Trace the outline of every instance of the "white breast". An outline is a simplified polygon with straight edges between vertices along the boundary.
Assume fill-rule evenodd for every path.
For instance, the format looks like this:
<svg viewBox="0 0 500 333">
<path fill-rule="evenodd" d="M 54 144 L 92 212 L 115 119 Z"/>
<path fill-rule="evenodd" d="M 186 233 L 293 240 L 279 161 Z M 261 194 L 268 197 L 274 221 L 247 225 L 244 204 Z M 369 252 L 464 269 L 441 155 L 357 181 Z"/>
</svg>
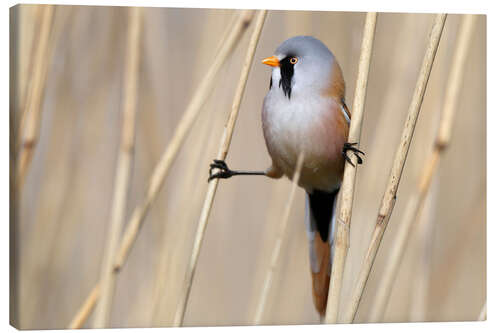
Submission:
<svg viewBox="0 0 500 333">
<path fill-rule="evenodd" d="M 329 176 L 329 170 L 323 170 L 331 167 L 331 147 L 324 147 L 329 143 L 322 139 L 329 135 L 335 137 L 335 133 L 328 133 L 324 135 L 316 135 L 319 130 L 325 132 L 324 124 L 326 119 L 331 116 L 334 100 L 326 96 L 312 93 L 302 93 L 292 90 L 291 99 L 284 95 L 283 91 L 275 80 L 272 87 L 264 100 L 262 115 L 264 134 L 269 152 L 275 164 L 290 178 L 292 178 L 296 162 L 301 151 L 305 153 L 304 166 L 308 174 L 302 176 L 305 188 L 311 187 L 328 189 L 337 186 L 339 181 L 337 175 L 333 173 Z"/>
</svg>

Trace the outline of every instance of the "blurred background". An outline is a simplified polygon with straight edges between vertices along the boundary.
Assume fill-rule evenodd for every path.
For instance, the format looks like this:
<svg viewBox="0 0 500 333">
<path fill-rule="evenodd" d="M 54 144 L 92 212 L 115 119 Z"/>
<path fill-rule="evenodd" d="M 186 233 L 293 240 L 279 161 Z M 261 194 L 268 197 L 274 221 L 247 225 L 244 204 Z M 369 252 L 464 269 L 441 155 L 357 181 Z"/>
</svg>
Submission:
<svg viewBox="0 0 500 333">
<path fill-rule="evenodd" d="M 18 327 L 29 329 L 66 328 L 98 280 L 108 235 L 123 116 L 124 92 L 123 86 L 129 16 L 127 7 L 54 6 L 44 60 L 47 69 L 41 90 L 39 137 L 22 186 L 13 190 L 16 202 L 11 202 L 11 256 L 12 316 Z M 477 17 L 449 149 L 445 151 L 433 182 L 419 224 L 426 227 L 413 229 L 383 320 L 384 322 L 477 320 L 486 299 L 486 16 Z M 215 157 L 248 45 L 253 22 L 217 75 L 210 97 L 203 106 L 145 220 L 127 260 L 117 278 L 109 325 L 113 327 L 171 326 L 192 247 L 195 232 L 207 186 L 208 165 Z M 202 247 L 184 322 L 186 326 L 225 325 L 247 325 L 252 323 L 291 185 L 287 179 L 271 180 L 264 177 L 238 177 L 220 182 Z M 125 214 L 127 224 L 135 207 L 143 200 L 152 173 L 193 95 L 214 59 L 223 36 L 237 10 L 144 8 L 140 37 L 134 157 Z M 366 154 L 365 162 L 358 170 L 351 233 L 341 305 L 347 304 L 372 232 L 434 19 L 432 14 L 379 13 L 366 99 L 361 148 Z M 345 76 L 347 106 L 352 105 L 365 13 L 269 11 L 258 45 L 227 160 L 234 169 L 261 170 L 270 164 L 263 137 L 260 116 L 262 101 L 269 87 L 270 68 L 260 64 L 284 39 L 296 35 L 312 35 L 323 41 L 336 56 Z M 392 215 L 355 321 L 366 322 L 407 199 L 415 191 L 424 162 L 430 153 L 438 124 L 461 15 L 448 15 Z M 306 234 L 304 228 L 304 191 L 297 191 L 262 324 L 311 324 L 320 322 L 313 305 Z M 34 58 L 44 23 L 44 6 L 21 5 L 11 8 L 11 142 L 19 140 L 19 127 L 38 62 Z M 93 313 L 82 327 L 91 327 Z M 11 152 L 11 168 L 16 156 Z"/>
</svg>

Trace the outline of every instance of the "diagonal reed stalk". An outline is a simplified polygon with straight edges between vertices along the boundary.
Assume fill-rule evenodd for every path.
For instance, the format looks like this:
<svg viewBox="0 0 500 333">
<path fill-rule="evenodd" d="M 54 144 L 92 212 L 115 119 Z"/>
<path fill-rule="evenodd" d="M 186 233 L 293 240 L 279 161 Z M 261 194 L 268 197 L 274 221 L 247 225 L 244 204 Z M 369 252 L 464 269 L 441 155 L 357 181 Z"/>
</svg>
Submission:
<svg viewBox="0 0 500 333">
<path fill-rule="evenodd" d="M 39 37 L 33 61 L 33 69 L 31 81 L 24 105 L 25 109 L 22 113 L 22 118 L 20 121 L 18 135 L 21 137 L 18 149 L 16 172 L 16 187 L 20 190 L 23 186 L 29 166 L 31 162 L 38 140 L 40 132 L 42 107 L 45 91 L 47 74 L 50 63 L 53 40 L 51 32 L 55 9 L 53 5 L 45 5 L 43 8 Z"/>
<path fill-rule="evenodd" d="M 82 328 L 85 323 L 92 312 L 93 308 L 94 308 L 101 291 L 100 284 L 101 283 L 97 283 L 94 287 L 89 294 L 81 306 L 79 310 L 72 319 L 70 324 L 68 325 L 68 329 L 77 329 Z"/>
<path fill-rule="evenodd" d="M 17 58 L 19 62 L 27 62 L 27 68 L 24 81 L 25 83 L 19 90 L 19 98 L 20 104 L 15 114 L 14 125 L 15 134 L 22 133 L 21 123 L 25 121 L 27 97 L 31 89 L 35 59 L 32 55 L 36 54 L 40 39 L 35 37 L 41 32 L 40 28 L 43 22 L 45 6 L 41 5 L 36 7 L 36 9 L 33 27 L 33 34 L 29 51 Z M 19 149 L 21 139 L 20 135 L 16 135 L 14 145 L 15 149 Z M 23 81 L 20 74 L 16 80 Z M 20 58 L 24 56 L 24 60 Z M 14 23 L 14 20 L 10 21 Z"/>
<path fill-rule="evenodd" d="M 156 198 L 163 184 L 173 162 L 178 153 L 180 148 L 206 100 L 213 89 L 213 82 L 217 73 L 234 48 L 253 18 L 253 11 L 243 11 L 226 41 L 223 45 L 215 60 L 197 90 L 197 94 L 194 96 L 176 129 L 173 137 L 163 154 L 161 159 L 155 168 L 150 180 L 146 197 L 142 203 L 136 207 L 132 215 L 131 220 L 124 235 L 123 244 L 119 251 L 115 266 L 115 270 L 122 266 L 127 257 L 132 245 L 134 243 L 143 220 L 151 205 Z"/>
<path fill-rule="evenodd" d="M 123 225 L 126 208 L 127 197 L 130 187 L 130 178 L 133 161 L 135 138 L 135 123 L 138 93 L 138 79 L 140 59 L 140 42 L 143 18 L 142 8 L 138 7 L 129 7 L 128 12 L 128 33 L 123 85 L 123 118 L 121 140 L 116 170 L 114 190 L 107 244 L 104 253 L 101 271 L 102 290 L 100 299 L 97 304 L 93 328 L 103 328 L 108 326 L 110 313 L 114 291 L 116 276 L 113 272 L 114 264 L 114 256 L 118 248 Z"/>
<path fill-rule="evenodd" d="M 161 247 L 158 255 L 150 314 L 151 327 L 166 326 L 171 324 L 176 304 L 176 295 L 178 288 L 178 278 L 182 278 L 178 273 L 185 261 L 182 256 L 178 254 L 185 241 L 190 229 L 194 227 L 192 221 L 198 218 L 198 213 L 205 195 L 202 191 L 193 191 L 201 179 L 198 166 L 204 165 L 209 158 L 210 147 L 215 147 L 217 143 L 212 129 L 216 121 L 223 120 L 223 114 L 218 112 L 216 117 L 209 112 L 201 113 L 199 119 L 193 128 L 196 133 L 196 137 L 191 143 L 187 142 L 190 148 L 187 153 L 189 162 L 187 166 L 183 171 L 183 179 L 177 186 L 176 197 L 180 205 L 175 205 L 173 216 L 168 219 L 176 221 L 175 226 L 166 226 L 162 233 Z M 215 33 L 214 28 L 220 25 L 225 26 L 223 37 L 220 41 L 215 53 L 217 53 L 231 31 L 239 15 L 236 9 L 225 23 L 219 16 L 208 13 L 202 29 L 201 44 L 197 52 L 203 55 L 213 51 L 213 37 Z M 226 91 L 220 83 L 214 92 L 214 97 L 207 101 L 206 108 L 210 109 L 217 100 L 217 92 Z M 195 72 L 203 72 L 205 65 L 204 58 L 198 57 Z M 165 220 L 166 216 L 159 218 Z"/>
<path fill-rule="evenodd" d="M 463 80 L 465 64 L 470 47 L 476 15 L 464 15 L 462 22 L 451 66 L 439 128 L 434 143 L 434 147 L 422 169 L 418 188 L 407 204 L 403 218 L 399 225 L 389 256 L 387 265 L 384 270 L 381 280 L 378 285 L 374 303 L 369 321 L 374 322 L 381 321 L 387 307 L 388 301 L 409 239 L 412 226 L 416 224 L 423 208 L 431 182 L 443 153 L 449 145 L 453 121 L 461 95 L 460 90 Z"/>
<path fill-rule="evenodd" d="M 269 267 L 266 276 L 263 288 L 261 290 L 259 301 L 253 323 L 255 325 L 261 324 L 263 315 L 267 301 L 275 270 L 281 251 L 281 247 L 286 231 L 291 211 L 291 208 L 294 200 L 300 173 L 302 169 L 304 158 L 304 153 L 301 152 L 298 159 L 292 182 L 293 183 L 285 209 L 282 217 L 276 242 L 273 250 Z"/>
<path fill-rule="evenodd" d="M 396 195 L 404 166 L 408 153 L 428 81 L 446 19 L 446 14 L 437 14 L 435 19 L 414 92 L 410 105 L 399 146 L 395 156 L 385 192 L 380 207 L 372 237 L 354 288 L 352 298 L 348 306 L 346 316 L 344 321 L 349 323 L 353 322 L 378 250 L 385 230 L 389 221 L 396 199 Z"/>
<path fill-rule="evenodd" d="M 254 30 L 252 34 L 236 91 L 233 101 L 232 109 L 224 129 L 218 154 L 216 159 L 223 160 L 226 158 L 228 152 L 240 106 L 246 85 L 249 73 L 267 13 L 266 9 L 258 12 Z M 183 322 L 192 285 L 194 274 L 198 259 L 202 242 L 218 184 L 218 179 L 214 179 L 209 184 L 199 221 L 196 233 L 191 257 L 181 291 L 180 298 L 176 311 L 174 322 L 174 326 L 181 326 Z"/>
<path fill-rule="evenodd" d="M 352 152 L 348 152 L 350 158 L 355 165 L 352 165 L 346 161 L 345 166 L 342 185 L 342 191 L 340 192 L 339 209 L 335 221 L 335 229 L 334 252 L 332 271 L 330 279 L 330 284 L 327 307 L 325 318 L 325 323 L 336 323 L 338 319 L 339 308 L 345 263 L 346 258 L 349 246 L 349 240 L 350 226 L 354 194 L 356 171 L 357 160 Z M 353 104 L 352 118 L 349 131 L 348 142 L 359 142 L 361 133 L 362 122 L 364 113 L 364 108 L 370 65 L 377 18 L 377 13 L 371 12 L 366 14 L 365 24 L 358 68 L 358 73 Z"/>
<path fill-rule="evenodd" d="M 120 247 L 114 265 L 113 274 L 117 274 L 121 269 L 136 239 L 143 222 L 149 209 L 158 195 L 173 162 L 179 151 L 181 146 L 201 109 L 212 90 L 214 81 L 218 72 L 229 56 L 253 18 L 253 11 L 242 11 L 212 64 L 202 81 L 186 110 L 181 120 L 177 126 L 172 139 L 166 148 L 160 160 L 157 164 L 149 181 L 146 197 L 134 210 L 128 224 L 120 243 Z M 94 287 L 68 326 L 69 329 L 81 328 L 91 313 L 100 294 L 100 280 Z"/>
<path fill-rule="evenodd" d="M 159 255 L 158 268 L 155 277 L 154 290 L 152 299 L 151 320 L 151 326 L 167 326 L 171 324 L 176 301 L 175 297 L 178 289 L 178 282 L 177 277 L 184 261 L 182 256 L 178 254 L 182 251 L 181 247 L 190 233 L 190 229 L 194 227 L 193 222 L 197 217 L 198 211 L 201 207 L 204 193 L 200 191 L 193 191 L 192 189 L 199 185 L 200 177 L 199 166 L 204 165 L 209 158 L 207 146 L 213 147 L 214 143 L 209 140 L 213 126 L 212 115 L 208 115 L 211 119 L 207 119 L 207 114 L 204 114 L 202 119 L 200 128 L 198 128 L 196 143 L 190 146 L 190 150 L 189 154 L 191 154 L 189 165 L 183 170 L 183 178 L 176 192 L 178 199 L 182 204 L 176 207 L 172 221 L 176 221 L 176 229 L 167 227 L 163 232 L 163 238 Z M 172 234 L 176 234 L 177 241 L 172 240 Z"/>
</svg>

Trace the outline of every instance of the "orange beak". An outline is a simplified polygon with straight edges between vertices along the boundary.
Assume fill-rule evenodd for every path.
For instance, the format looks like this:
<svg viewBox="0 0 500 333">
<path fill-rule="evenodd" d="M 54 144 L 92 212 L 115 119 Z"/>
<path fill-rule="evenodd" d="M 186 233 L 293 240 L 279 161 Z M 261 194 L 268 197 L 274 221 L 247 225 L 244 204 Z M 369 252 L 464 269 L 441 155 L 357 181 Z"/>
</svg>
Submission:
<svg viewBox="0 0 500 333">
<path fill-rule="evenodd" d="M 275 56 L 271 56 L 273 57 L 269 57 L 262 60 L 262 63 L 268 65 L 272 67 L 276 67 L 280 66 L 280 62 L 278 58 Z"/>
</svg>

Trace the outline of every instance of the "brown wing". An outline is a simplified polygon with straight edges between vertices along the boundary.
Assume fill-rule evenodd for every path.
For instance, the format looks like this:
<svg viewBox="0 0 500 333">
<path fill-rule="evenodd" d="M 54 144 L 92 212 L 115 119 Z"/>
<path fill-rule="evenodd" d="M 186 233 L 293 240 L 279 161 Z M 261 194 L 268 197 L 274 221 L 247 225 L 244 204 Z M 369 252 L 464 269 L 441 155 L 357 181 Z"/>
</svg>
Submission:
<svg viewBox="0 0 500 333">
<path fill-rule="evenodd" d="M 345 84 L 342 71 L 338 63 L 337 64 L 336 60 L 332 67 L 331 72 L 331 83 L 329 87 L 325 91 L 327 95 L 333 97 L 339 102 L 343 101 L 345 94 Z"/>
<path fill-rule="evenodd" d="M 319 271 L 315 273 L 311 270 L 312 278 L 312 284 L 314 304 L 321 317 L 324 317 L 326 309 L 330 278 L 330 247 L 328 241 L 323 242 L 318 231 L 317 233 L 316 231 L 313 245 L 317 260 L 318 260 Z"/>
<path fill-rule="evenodd" d="M 343 76 L 342 71 L 336 60 L 332 67 L 331 74 L 331 84 L 325 92 L 327 96 L 334 98 L 337 102 L 341 108 L 335 108 L 334 111 L 343 124 L 341 127 L 345 127 L 348 131 L 349 124 L 351 117 L 351 113 L 345 102 L 345 84 Z M 344 111 L 347 116 L 348 120 L 344 117 Z M 340 114 L 337 113 L 340 111 Z"/>
</svg>

